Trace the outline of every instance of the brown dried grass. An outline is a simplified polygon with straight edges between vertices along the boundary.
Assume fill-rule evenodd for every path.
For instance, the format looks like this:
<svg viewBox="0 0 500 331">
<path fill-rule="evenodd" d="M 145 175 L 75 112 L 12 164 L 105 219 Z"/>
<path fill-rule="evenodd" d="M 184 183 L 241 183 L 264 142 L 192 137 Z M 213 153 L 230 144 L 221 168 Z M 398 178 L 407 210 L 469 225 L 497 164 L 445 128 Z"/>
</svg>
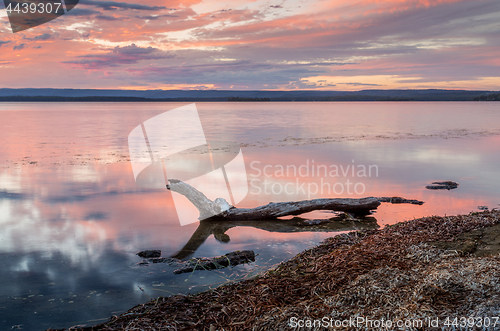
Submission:
<svg viewBox="0 0 500 331">
<path fill-rule="evenodd" d="M 112 317 L 108 322 L 92 327 L 70 329 L 78 330 L 290 330 L 288 323 L 291 317 L 321 318 L 325 316 L 341 319 L 358 316 L 398 319 L 408 318 L 497 315 L 500 309 L 500 257 L 488 257 L 464 256 L 454 252 L 440 250 L 424 243 L 442 240 L 452 240 L 456 235 L 500 223 L 500 211 L 493 210 L 466 215 L 443 217 L 434 216 L 416 219 L 377 230 L 344 234 L 327 240 L 321 244 L 298 255 L 262 276 L 253 279 L 227 285 L 196 295 L 164 297 L 136 306 L 124 314 Z"/>
</svg>

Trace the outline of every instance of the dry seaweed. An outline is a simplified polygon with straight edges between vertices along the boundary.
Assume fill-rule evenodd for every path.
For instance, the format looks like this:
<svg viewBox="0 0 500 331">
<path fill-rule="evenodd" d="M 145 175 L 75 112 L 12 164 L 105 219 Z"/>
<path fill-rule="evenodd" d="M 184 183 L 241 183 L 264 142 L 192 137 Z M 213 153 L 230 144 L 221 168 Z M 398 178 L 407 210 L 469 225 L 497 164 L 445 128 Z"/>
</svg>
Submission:
<svg viewBox="0 0 500 331">
<path fill-rule="evenodd" d="M 442 217 L 435 216 L 416 219 L 377 230 L 344 234 L 327 240 L 321 244 L 298 255 L 265 274 L 252 279 L 219 287 L 213 290 L 193 295 L 164 297 L 136 306 L 124 314 L 112 317 L 108 322 L 92 327 L 70 329 L 78 330 L 290 330 L 290 317 L 304 317 L 315 319 L 326 316 L 338 319 L 360 316 L 376 319 L 381 317 L 394 319 L 439 317 L 497 315 L 500 308 L 500 258 L 495 256 L 481 257 L 460 254 L 430 246 L 425 242 L 450 241 L 459 234 L 494 225 L 499 223 L 500 211 L 493 210 L 466 215 Z"/>
</svg>

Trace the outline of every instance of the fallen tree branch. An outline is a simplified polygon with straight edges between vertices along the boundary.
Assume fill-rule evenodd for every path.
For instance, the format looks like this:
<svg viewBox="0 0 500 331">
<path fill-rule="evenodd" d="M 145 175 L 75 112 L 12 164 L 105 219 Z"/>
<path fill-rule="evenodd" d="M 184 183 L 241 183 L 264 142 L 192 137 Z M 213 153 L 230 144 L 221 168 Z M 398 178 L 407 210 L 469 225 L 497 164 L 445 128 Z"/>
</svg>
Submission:
<svg viewBox="0 0 500 331">
<path fill-rule="evenodd" d="M 292 215 L 298 215 L 317 210 L 323 210 L 342 211 L 357 214 L 369 214 L 370 210 L 376 209 L 380 204 L 379 200 L 374 197 L 360 198 L 362 199 L 346 198 L 318 199 L 289 202 L 270 203 L 267 205 L 249 209 L 231 207 L 225 199 L 219 198 L 214 201 L 210 200 L 200 191 L 188 184 L 178 180 L 169 180 L 168 189 L 183 195 L 190 200 L 200 213 L 200 220 L 209 219 L 242 220 L 271 219 Z"/>
<path fill-rule="evenodd" d="M 198 210 L 200 213 L 200 220 L 206 219 L 219 214 L 225 212 L 230 209 L 230 206 L 225 199 L 221 198 L 216 199 L 213 201 L 207 198 L 203 193 L 199 191 L 195 188 L 188 184 L 179 180 L 171 179 L 173 180 L 168 180 L 169 184 L 166 188 L 170 190 L 185 196 Z"/>
</svg>

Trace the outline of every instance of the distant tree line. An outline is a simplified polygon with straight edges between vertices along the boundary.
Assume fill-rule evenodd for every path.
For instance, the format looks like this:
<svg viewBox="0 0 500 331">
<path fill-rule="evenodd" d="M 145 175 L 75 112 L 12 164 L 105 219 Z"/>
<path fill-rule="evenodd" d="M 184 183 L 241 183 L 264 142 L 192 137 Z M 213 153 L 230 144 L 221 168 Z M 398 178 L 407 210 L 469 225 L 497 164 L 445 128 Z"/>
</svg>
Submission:
<svg viewBox="0 0 500 331">
<path fill-rule="evenodd" d="M 397 97 L 378 96 L 364 95 L 343 95 L 339 96 L 335 96 L 315 97 L 297 97 L 292 100 L 283 100 L 277 99 L 272 101 L 326 101 L 324 102 L 331 101 L 415 101 L 415 98 Z"/>
<path fill-rule="evenodd" d="M 247 97 L 229 97 L 227 100 L 227 101 L 232 102 L 238 101 L 247 102 L 262 102 L 271 101 L 271 99 L 269 98 L 265 98 L 253 97 L 255 98 Z"/>
<path fill-rule="evenodd" d="M 391 95 L 393 96 L 373 95 L 349 94 L 333 96 L 293 95 L 277 95 L 271 98 L 267 97 L 230 97 L 224 96 L 216 97 L 212 96 L 202 97 L 180 97 L 162 98 L 126 96 L 41 96 L 0 96 L 0 102 L 226 102 L 290 102 L 302 102 L 367 101 L 455 101 L 500 101 L 500 93 L 479 94 L 486 92 L 474 91 L 438 91 L 438 93 L 423 93 L 419 94 L 415 92 L 413 96 Z M 400 91 L 394 91 L 395 94 Z"/>
<path fill-rule="evenodd" d="M 0 102 L 192 102 L 213 101 L 217 102 L 226 101 L 226 98 L 222 97 L 218 98 L 154 98 L 136 97 L 114 96 L 92 96 L 74 97 L 52 96 L 0 96 Z"/>
<path fill-rule="evenodd" d="M 493 94 L 483 95 L 473 98 L 474 101 L 500 101 L 500 93 L 497 93 Z"/>
</svg>

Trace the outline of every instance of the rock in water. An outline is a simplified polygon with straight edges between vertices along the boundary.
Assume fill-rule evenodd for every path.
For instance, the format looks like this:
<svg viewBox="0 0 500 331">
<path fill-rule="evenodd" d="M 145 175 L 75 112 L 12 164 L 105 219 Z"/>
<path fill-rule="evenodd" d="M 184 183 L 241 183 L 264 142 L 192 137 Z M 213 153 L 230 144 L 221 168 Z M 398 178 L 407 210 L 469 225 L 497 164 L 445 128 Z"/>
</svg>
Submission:
<svg viewBox="0 0 500 331">
<path fill-rule="evenodd" d="M 401 203 L 416 204 L 421 205 L 425 203 L 422 201 L 417 200 L 413 199 L 407 199 L 399 197 L 380 197 L 378 198 L 377 198 L 379 202 L 386 202 L 394 204 L 403 204 Z"/>
<path fill-rule="evenodd" d="M 231 252 L 221 256 L 207 259 L 197 259 L 195 258 L 189 261 L 189 265 L 176 270 L 172 273 L 179 274 L 191 272 L 195 270 L 209 270 L 218 269 L 245 263 L 255 261 L 255 255 L 254 251 L 248 250 L 240 251 Z"/>
<path fill-rule="evenodd" d="M 158 258 L 151 258 L 147 261 L 149 262 L 156 263 L 160 263 L 175 264 L 179 263 L 179 260 L 176 259 L 171 257 L 160 257 Z"/>
<path fill-rule="evenodd" d="M 137 252 L 136 255 L 143 258 L 156 258 L 161 256 L 161 250 L 145 250 L 143 251 Z"/>
<path fill-rule="evenodd" d="M 432 190 L 444 189 L 448 190 L 457 188 L 459 184 L 455 182 L 451 181 L 444 181 L 440 182 L 433 182 L 432 185 L 429 185 L 425 187 L 428 189 L 434 189 Z"/>
</svg>

